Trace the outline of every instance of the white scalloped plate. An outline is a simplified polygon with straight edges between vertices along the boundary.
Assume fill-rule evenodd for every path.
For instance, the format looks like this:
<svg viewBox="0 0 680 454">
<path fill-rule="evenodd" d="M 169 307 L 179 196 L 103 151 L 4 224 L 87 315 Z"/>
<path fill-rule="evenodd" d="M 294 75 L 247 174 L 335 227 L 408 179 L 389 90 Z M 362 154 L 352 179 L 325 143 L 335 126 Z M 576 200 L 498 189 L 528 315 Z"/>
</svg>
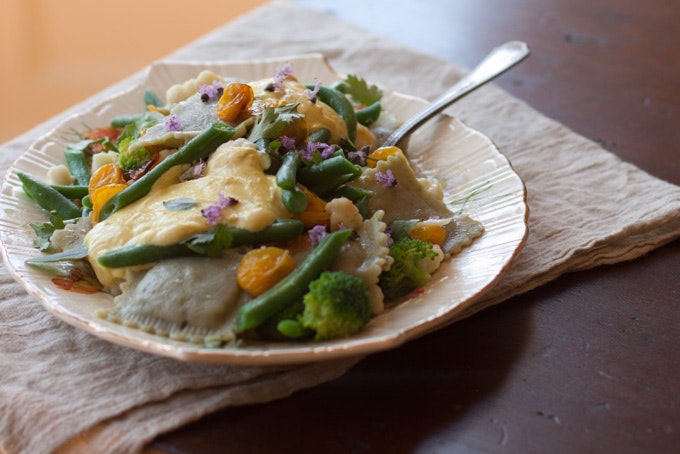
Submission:
<svg viewBox="0 0 680 454">
<path fill-rule="evenodd" d="M 245 365 L 291 364 L 367 354 L 396 347 L 442 325 L 470 306 L 499 280 L 526 240 L 528 211 L 524 184 L 507 160 L 489 139 L 449 116 L 443 116 L 426 124 L 411 137 L 409 152 L 415 163 L 445 183 L 446 201 L 454 211 L 461 211 L 482 222 L 486 231 L 472 246 L 442 266 L 424 290 L 401 304 L 374 318 L 362 332 L 348 339 L 316 343 L 252 343 L 233 348 L 214 349 L 170 340 L 103 320 L 94 315 L 97 309 L 111 306 L 112 298 L 107 294 L 84 295 L 60 290 L 53 285 L 49 277 L 26 266 L 24 261 L 39 254 L 32 246 L 33 233 L 26 223 L 44 218 L 45 214 L 16 190 L 21 187 L 16 174 L 21 171 L 44 179 L 49 167 L 62 162 L 64 145 L 72 130 L 82 130 L 84 124 L 91 126 L 106 125 L 113 115 L 142 111 L 142 92 L 148 87 L 161 94 L 171 85 L 192 78 L 202 69 L 210 69 L 222 75 L 249 80 L 271 77 L 282 64 L 290 62 L 297 78 L 304 82 L 320 81 L 328 85 L 339 78 L 321 55 L 313 54 L 278 59 L 246 62 L 222 62 L 160 63 L 152 66 L 143 82 L 69 119 L 32 145 L 9 169 L 0 194 L 0 237 L 4 259 L 13 276 L 49 311 L 70 324 L 108 341 L 135 349 L 182 360 Z M 404 120 L 423 107 L 425 101 L 385 90 L 384 108 Z"/>
</svg>

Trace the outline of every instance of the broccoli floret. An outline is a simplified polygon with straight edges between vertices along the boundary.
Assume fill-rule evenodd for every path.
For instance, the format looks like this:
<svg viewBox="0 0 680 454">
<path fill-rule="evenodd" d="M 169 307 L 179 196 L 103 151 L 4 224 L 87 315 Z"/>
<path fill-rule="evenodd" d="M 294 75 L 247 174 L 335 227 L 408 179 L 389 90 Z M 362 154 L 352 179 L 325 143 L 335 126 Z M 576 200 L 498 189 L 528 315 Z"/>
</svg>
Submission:
<svg viewBox="0 0 680 454">
<path fill-rule="evenodd" d="M 131 137 L 122 138 L 118 143 L 118 149 L 119 153 L 118 160 L 118 166 L 123 170 L 133 170 L 141 167 L 151 160 L 153 157 L 152 153 L 142 146 L 130 151 L 129 146 L 135 140 Z"/>
<path fill-rule="evenodd" d="M 439 255 L 434 249 L 434 244 L 406 236 L 401 238 L 391 246 L 389 255 L 393 257 L 394 261 L 389 270 L 382 273 L 380 277 L 379 284 L 384 294 L 386 301 L 397 299 L 424 285 L 430 280 L 431 276 L 426 267 L 428 260 L 435 260 Z"/>
<path fill-rule="evenodd" d="M 304 327 L 315 331 L 315 340 L 326 340 L 351 336 L 363 328 L 370 319 L 371 311 L 368 291 L 361 279 L 341 271 L 332 272 L 326 271 L 310 284 L 309 291 L 303 298 L 305 308 L 299 320 Z"/>
</svg>

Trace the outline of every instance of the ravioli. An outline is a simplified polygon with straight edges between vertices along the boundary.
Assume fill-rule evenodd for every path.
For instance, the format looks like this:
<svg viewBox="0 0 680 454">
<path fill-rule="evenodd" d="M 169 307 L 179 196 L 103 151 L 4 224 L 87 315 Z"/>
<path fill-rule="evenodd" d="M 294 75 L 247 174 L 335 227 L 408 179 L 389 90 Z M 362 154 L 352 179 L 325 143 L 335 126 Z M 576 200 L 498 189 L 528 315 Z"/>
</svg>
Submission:
<svg viewBox="0 0 680 454">
<path fill-rule="evenodd" d="M 169 112 L 181 119 L 181 123 L 182 129 L 178 131 L 168 131 L 163 122 L 157 124 L 147 129 L 143 136 L 131 143 L 129 148 L 132 151 L 143 147 L 149 150 L 158 150 L 175 149 L 179 148 L 209 127 L 210 125 L 219 121 L 216 112 L 215 103 L 205 103 L 201 100 L 200 95 L 197 93 L 187 99 L 178 103 L 171 108 Z"/>
<path fill-rule="evenodd" d="M 348 184 L 350 185 L 375 192 L 369 199 L 369 206 L 372 213 L 382 209 L 385 213 L 383 221 L 389 225 L 395 220 L 408 219 L 425 219 L 429 217 L 449 217 L 453 214 L 448 208 L 443 200 L 443 191 L 438 183 L 428 178 L 418 178 L 414 172 L 407 157 L 402 153 L 398 153 L 383 160 L 378 161 L 375 168 L 365 168 L 360 178 Z M 377 177 L 377 173 L 384 173 L 389 170 L 392 172 L 397 182 L 393 187 L 383 188 Z"/>
<path fill-rule="evenodd" d="M 150 269 L 129 274 L 129 280 L 122 286 L 123 294 L 114 298 L 115 306 L 111 309 L 99 312 L 98 316 L 132 327 L 177 340 L 206 344 L 220 344 L 234 339 L 235 314 L 240 306 L 242 294 L 236 280 L 236 271 L 242 254 L 233 252 L 220 258 L 188 257 L 164 260 Z"/>
</svg>

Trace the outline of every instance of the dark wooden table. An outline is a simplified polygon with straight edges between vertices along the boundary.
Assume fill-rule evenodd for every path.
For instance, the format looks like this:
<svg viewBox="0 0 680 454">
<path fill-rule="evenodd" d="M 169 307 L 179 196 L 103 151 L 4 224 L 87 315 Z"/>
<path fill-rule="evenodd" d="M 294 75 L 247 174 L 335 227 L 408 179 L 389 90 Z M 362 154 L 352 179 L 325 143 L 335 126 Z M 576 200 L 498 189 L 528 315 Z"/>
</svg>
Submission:
<svg viewBox="0 0 680 454">
<path fill-rule="evenodd" d="M 155 440 L 152 449 L 175 453 L 251 452 L 386 453 L 417 452 L 680 452 L 680 244 L 679 240 L 633 262 L 566 275 L 552 283 L 392 351 L 371 356 L 338 380 L 298 393 L 283 401 L 224 410 Z M 408 45 L 471 68 L 492 47 L 511 38 L 530 42 L 533 55 L 497 83 L 541 111 L 657 177 L 680 185 L 680 32 L 680 3 L 674 0 L 504 0 L 321 1 L 302 1 Z"/>
</svg>

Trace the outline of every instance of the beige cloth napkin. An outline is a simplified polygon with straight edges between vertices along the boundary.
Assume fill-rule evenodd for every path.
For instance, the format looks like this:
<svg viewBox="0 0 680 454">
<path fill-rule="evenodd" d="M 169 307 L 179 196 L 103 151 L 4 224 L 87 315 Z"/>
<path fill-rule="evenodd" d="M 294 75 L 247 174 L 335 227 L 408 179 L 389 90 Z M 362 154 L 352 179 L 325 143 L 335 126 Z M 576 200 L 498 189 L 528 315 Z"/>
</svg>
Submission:
<svg viewBox="0 0 680 454">
<path fill-rule="evenodd" d="M 223 407 L 269 401 L 340 376 L 361 358 L 292 367 L 262 368 L 189 364 L 117 347 L 63 324 L 24 293 L 3 268 L 0 272 L 0 445 L 7 453 L 80 452 L 136 452 L 156 436 Z M 529 241 L 501 283 L 462 317 L 549 281 L 566 272 L 632 259 L 680 236 L 680 188 L 654 178 L 544 116 L 494 86 L 486 86 L 449 111 L 493 139 L 507 155 L 526 182 L 531 215 Z M 219 29 L 171 56 L 172 60 L 208 60 L 249 59 L 322 51 L 338 71 L 356 73 L 396 90 L 432 99 L 461 76 L 461 68 L 410 50 L 322 14 L 285 1 L 270 4 Z M 60 116 L 1 147 L 0 168 L 3 172 L 30 143 L 65 116 Z M 74 112 L 139 79 L 139 74 L 73 108 Z"/>
</svg>

